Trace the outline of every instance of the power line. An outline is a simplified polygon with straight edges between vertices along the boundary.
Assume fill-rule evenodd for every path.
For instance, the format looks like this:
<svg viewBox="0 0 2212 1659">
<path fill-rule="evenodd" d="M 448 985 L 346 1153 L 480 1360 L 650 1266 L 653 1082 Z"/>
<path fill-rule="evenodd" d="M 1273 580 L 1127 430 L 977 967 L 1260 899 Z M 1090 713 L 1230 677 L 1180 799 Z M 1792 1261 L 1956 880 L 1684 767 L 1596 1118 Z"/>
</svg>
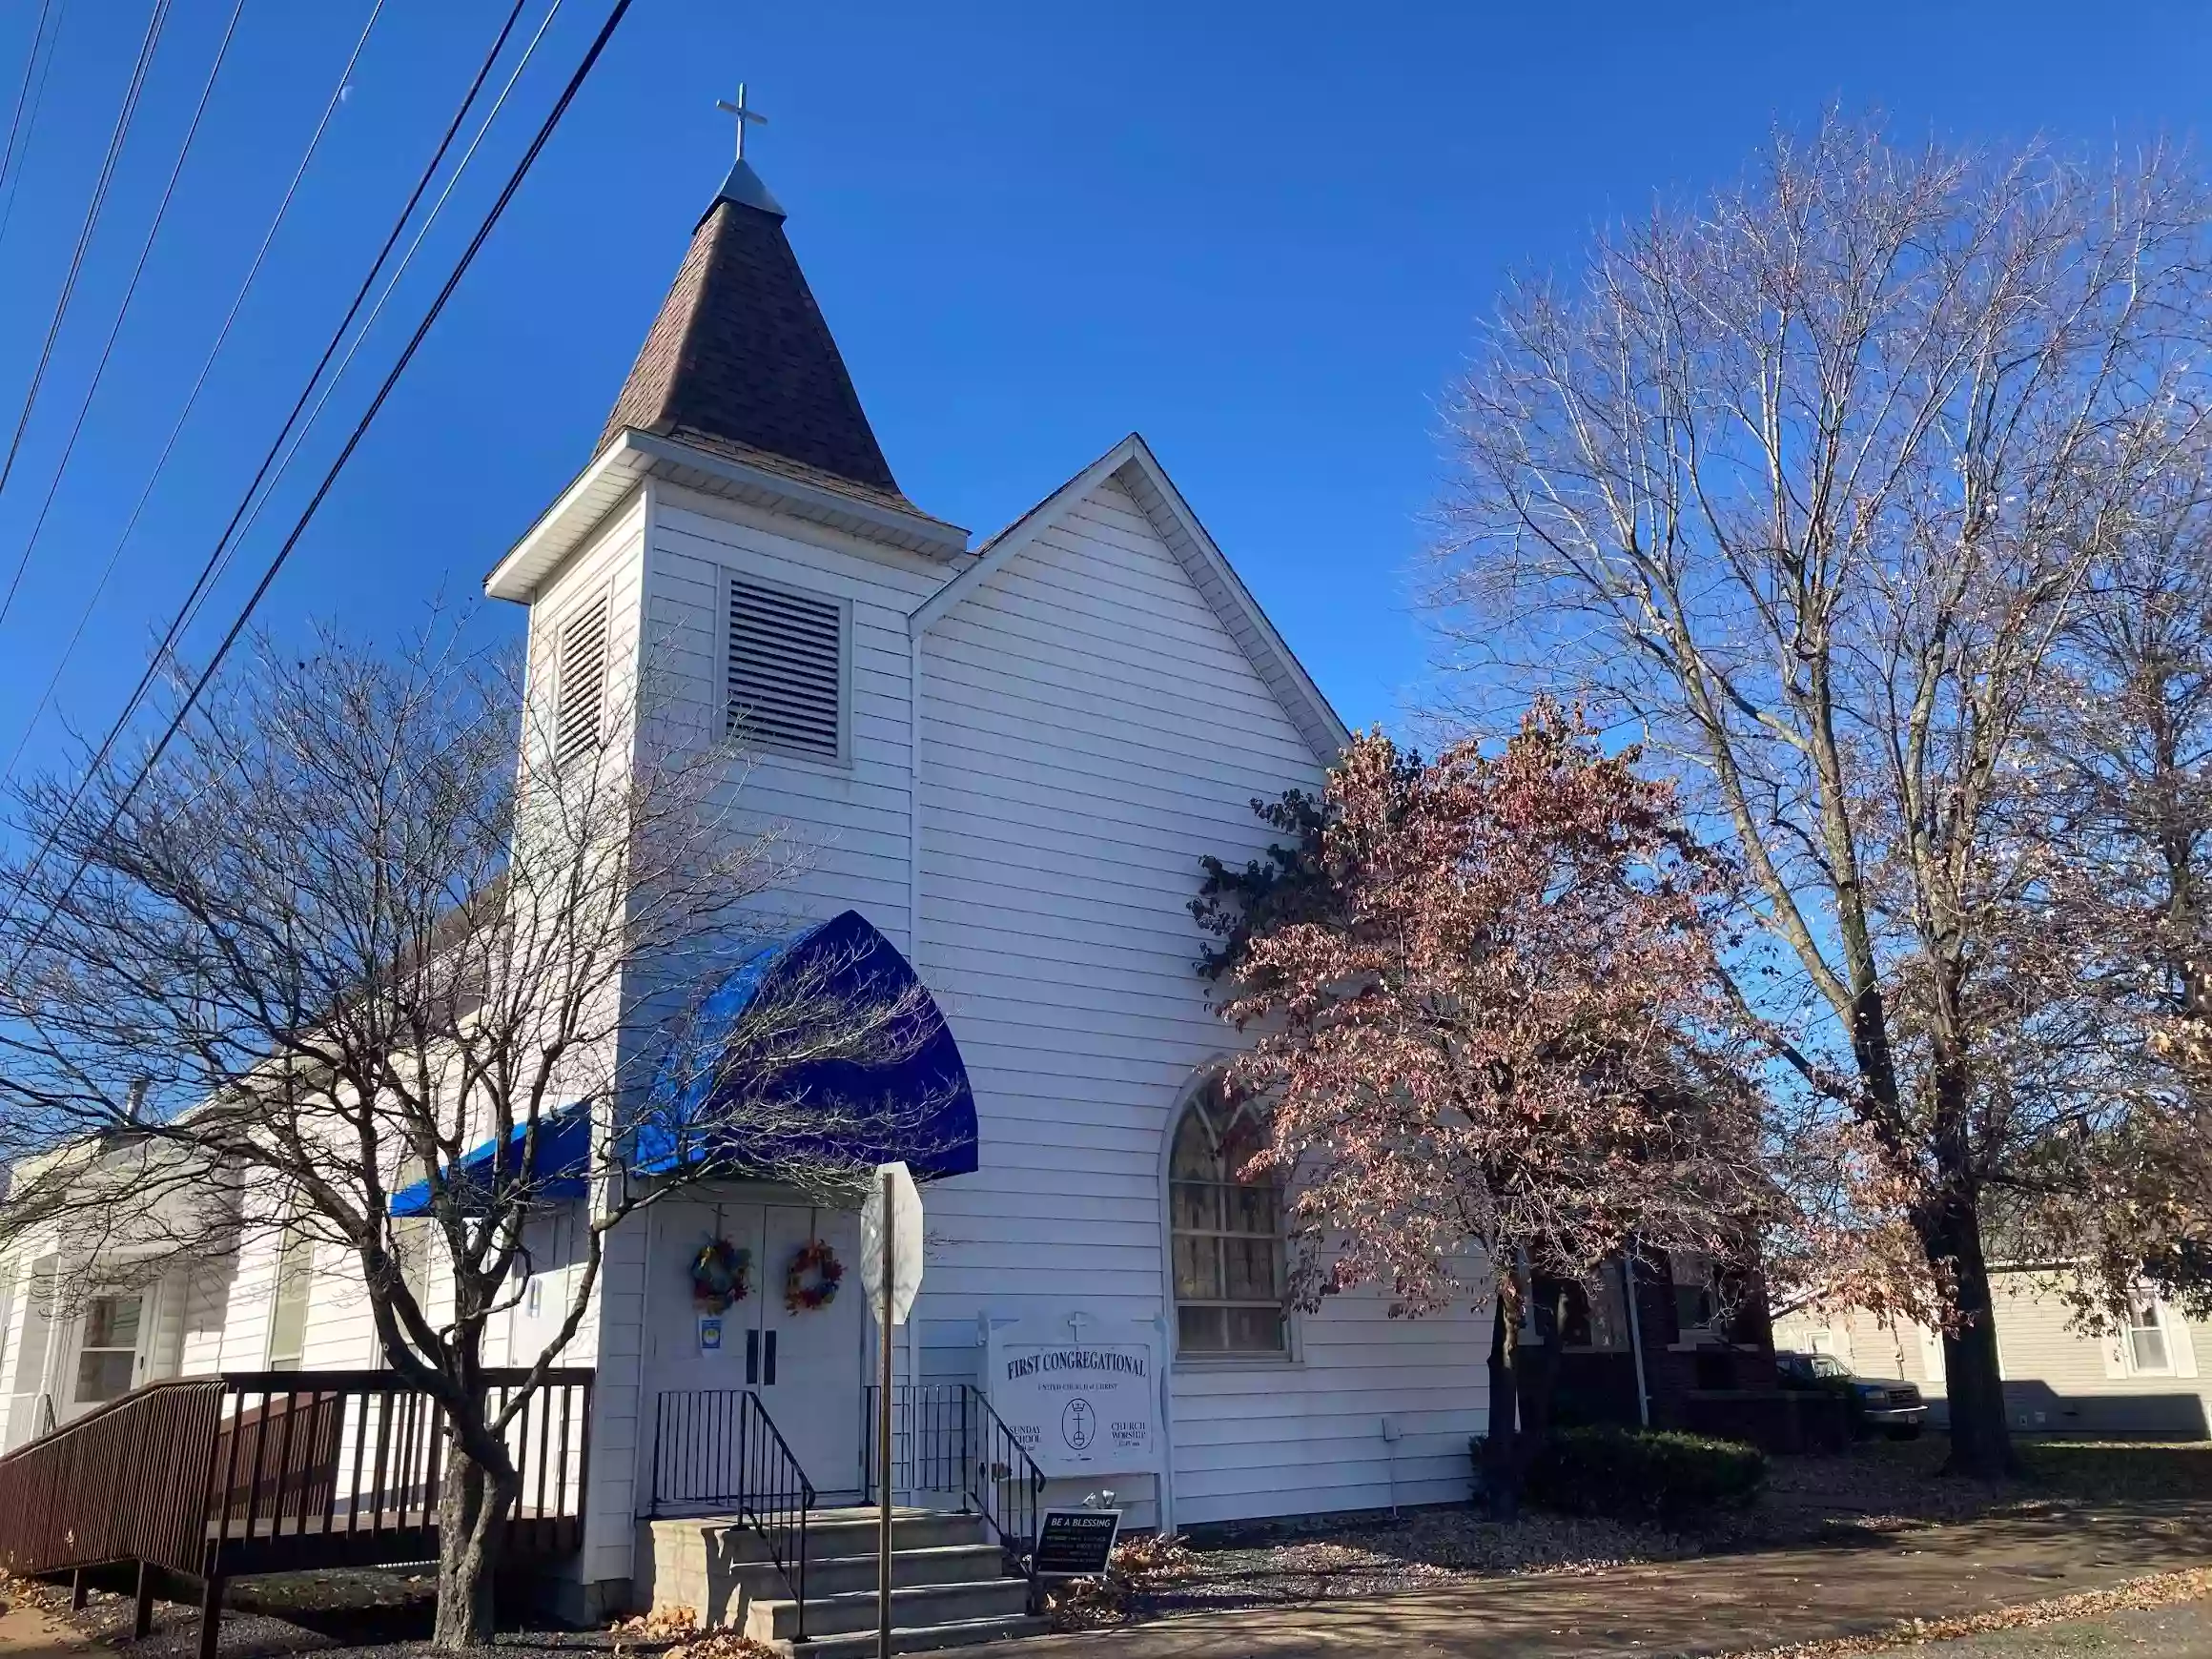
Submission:
<svg viewBox="0 0 2212 1659">
<path fill-rule="evenodd" d="M 323 390 L 304 421 L 300 422 L 274 474 L 227 548 L 209 588 L 200 593 L 200 604 L 228 567 L 229 562 L 275 496 L 307 437 L 316 425 L 447 204 L 558 14 L 563 0 L 553 1 L 451 173 L 444 187 L 387 279 L 382 291 L 334 371 L 324 379 Z"/>
<path fill-rule="evenodd" d="M 31 42 L 10 117 L 5 148 L 0 150 L 0 187 L 4 187 L 14 155 L 26 108 L 26 99 L 32 84 L 33 71 L 39 61 L 53 0 L 42 0 Z"/>
<path fill-rule="evenodd" d="M 0 493 L 4 491 L 15 462 L 106 196 L 169 10 L 171 0 L 154 0 L 148 25 L 102 163 L 26 397 L 4 460 L 0 461 Z M 10 600 L 23 572 L 20 563 L 8 591 Z"/>
<path fill-rule="evenodd" d="M 111 834 L 158 763 L 268 592 L 510 203 L 629 10 L 632 0 L 615 0 L 601 29 L 399 357 L 207 664 L 190 688 L 115 804 L 95 840 Z M 68 881 L 50 902 L 16 960 L 16 968 L 37 944 L 83 878 L 87 861 L 79 857 Z M 20 898 L 69 816 L 67 810 L 45 837 L 15 895 Z M 12 916 L 12 898 L 0 921 Z"/>
<path fill-rule="evenodd" d="M 112 753 L 213 582 L 224 566 L 249 509 L 284 447 L 286 440 L 352 324 L 382 267 L 431 182 L 512 32 L 528 0 L 516 1 L 435 150 L 295 402 L 276 433 L 247 489 L 170 624 L 123 707 L 101 743 L 70 802 L 72 810 Z M 367 25 L 372 29 L 385 3 L 378 0 Z M 24 879 L 36 872 L 44 850 Z M 12 896 L 0 920 L 11 913 Z"/>
<path fill-rule="evenodd" d="M 247 513 L 284 447 L 286 440 L 352 324 L 386 259 L 399 240 L 502 51 L 528 0 L 516 1 L 439 143 L 295 402 L 276 433 L 244 494 L 169 625 L 115 722 L 111 727 L 70 801 L 72 809 L 113 749 L 211 584 L 225 565 Z M 385 2 L 378 0 L 368 22 L 372 28 Z M 44 850 L 26 875 L 34 874 Z M 12 899 L 0 920 L 11 913 Z"/>
<path fill-rule="evenodd" d="M 333 87 L 313 132 L 159 453 L 102 567 L 101 574 L 22 733 L 0 773 L 11 775 L 51 701 L 97 604 L 162 475 L 262 268 L 312 161 L 340 103 L 383 7 L 380 0 L 371 10 Z M 174 628 L 126 705 L 126 718 L 136 709 L 175 633 Z"/>
<path fill-rule="evenodd" d="M 31 136 L 34 133 L 46 88 L 58 50 L 58 41 L 67 14 L 67 0 L 60 0 L 55 10 L 52 31 L 47 41 L 46 55 L 31 92 L 29 112 L 22 119 L 24 159 L 17 162 L 11 181 L 7 184 L 5 204 L 0 206 L 0 241 L 4 241 L 21 191 L 21 180 L 27 159 Z"/>
<path fill-rule="evenodd" d="M 54 471 L 39 507 L 7 594 L 0 601 L 0 624 L 8 617 L 23 573 L 29 563 L 62 482 L 133 300 L 227 55 L 246 1 L 235 0 L 226 27 L 134 263 L 116 312 Z"/>
</svg>

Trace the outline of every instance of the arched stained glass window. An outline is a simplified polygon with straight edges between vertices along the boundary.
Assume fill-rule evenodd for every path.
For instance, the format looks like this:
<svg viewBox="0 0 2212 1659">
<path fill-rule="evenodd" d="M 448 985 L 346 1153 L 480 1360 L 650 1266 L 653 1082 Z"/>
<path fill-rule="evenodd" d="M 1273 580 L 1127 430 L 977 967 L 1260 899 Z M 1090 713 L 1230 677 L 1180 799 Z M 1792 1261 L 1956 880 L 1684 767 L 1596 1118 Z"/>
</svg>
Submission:
<svg viewBox="0 0 2212 1659">
<path fill-rule="evenodd" d="M 1269 1175 L 1242 1175 L 1251 1157 L 1264 1144 L 1264 1129 L 1245 1106 L 1229 1106 L 1219 1084 L 1210 1082 L 1188 1103 L 1177 1128 L 1170 1159 L 1170 1210 L 1178 1354 L 1192 1358 L 1279 1357 L 1287 1351 L 1282 1200 L 1280 1186 Z"/>
</svg>

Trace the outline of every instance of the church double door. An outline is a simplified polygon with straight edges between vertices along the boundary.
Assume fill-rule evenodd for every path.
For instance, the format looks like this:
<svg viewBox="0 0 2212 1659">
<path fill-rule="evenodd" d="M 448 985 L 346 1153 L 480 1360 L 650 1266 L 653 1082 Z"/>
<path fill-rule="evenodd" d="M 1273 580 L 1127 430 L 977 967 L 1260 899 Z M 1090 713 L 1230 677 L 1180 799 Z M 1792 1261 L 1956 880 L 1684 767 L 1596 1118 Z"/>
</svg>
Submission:
<svg viewBox="0 0 2212 1659">
<path fill-rule="evenodd" d="M 866 1300 L 857 1268 L 858 1218 L 851 1212 L 774 1203 L 668 1204 L 658 1222 L 647 1319 L 654 1493 L 664 1507 L 695 1507 L 738 1496 L 746 1446 L 738 1421 L 742 1392 L 752 1391 L 818 1494 L 846 1494 L 857 1487 Z M 699 1299 L 693 1267 L 703 1250 L 719 1242 L 726 1264 L 732 1251 L 744 1251 L 748 1294 L 714 1318 Z M 786 1278 L 798 1253 L 818 1239 L 845 1270 L 835 1294 L 824 1306 L 788 1305 Z M 803 1273 L 803 1286 L 819 1286 L 819 1267 Z"/>
</svg>

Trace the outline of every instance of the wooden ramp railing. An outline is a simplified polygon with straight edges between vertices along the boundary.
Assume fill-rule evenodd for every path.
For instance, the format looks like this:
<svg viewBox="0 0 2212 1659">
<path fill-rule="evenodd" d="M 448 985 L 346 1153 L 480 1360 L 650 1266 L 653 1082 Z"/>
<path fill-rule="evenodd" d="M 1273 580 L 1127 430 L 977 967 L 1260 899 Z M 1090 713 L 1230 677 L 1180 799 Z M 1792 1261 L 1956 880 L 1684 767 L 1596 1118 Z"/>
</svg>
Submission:
<svg viewBox="0 0 2212 1659">
<path fill-rule="evenodd" d="M 447 1425 L 443 1405 L 389 1372 L 240 1373 L 160 1382 L 132 1392 L 0 1459 L 0 1571 L 23 1576 L 74 1574 L 79 1598 L 92 1571 L 135 1567 L 138 1633 L 145 1634 L 155 1597 L 200 1601 L 202 1654 L 213 1655 L 225 1580 L 236 1574 L 434 1559 Z M 508 1450 L 522 1479 L 507 1526 L 505 1560 L 530 1562 L 561 1557 L 580 1548 L 588 1453 L 592 1371 L 552 1370 L 507 1428 Z M 483 1377 L 495 1411 L 512 1400 L 528 1373 L 495 1369 Z"/>
</svg>

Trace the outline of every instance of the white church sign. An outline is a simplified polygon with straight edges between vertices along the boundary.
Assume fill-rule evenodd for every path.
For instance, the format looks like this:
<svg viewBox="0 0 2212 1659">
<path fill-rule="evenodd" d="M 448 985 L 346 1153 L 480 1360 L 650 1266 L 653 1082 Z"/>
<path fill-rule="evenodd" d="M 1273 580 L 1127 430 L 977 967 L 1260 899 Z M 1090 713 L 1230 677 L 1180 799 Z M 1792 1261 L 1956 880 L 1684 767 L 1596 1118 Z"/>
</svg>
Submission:
<svg viewBox="0 0 2212 1659">
<path fill-rule="evenodd" d="M 1157 1420 L 1158 1386 L 1154 1345 L 1140 1337 L 1094 1337 L 1084 1327 L 1096 1327 L 1097 1321 L 1026 1321 L 994 1330 L 988 1358 L 991 1405 L 1047 1477 L 1148 1473 L 1157 1468 Z"/>
</svg>

